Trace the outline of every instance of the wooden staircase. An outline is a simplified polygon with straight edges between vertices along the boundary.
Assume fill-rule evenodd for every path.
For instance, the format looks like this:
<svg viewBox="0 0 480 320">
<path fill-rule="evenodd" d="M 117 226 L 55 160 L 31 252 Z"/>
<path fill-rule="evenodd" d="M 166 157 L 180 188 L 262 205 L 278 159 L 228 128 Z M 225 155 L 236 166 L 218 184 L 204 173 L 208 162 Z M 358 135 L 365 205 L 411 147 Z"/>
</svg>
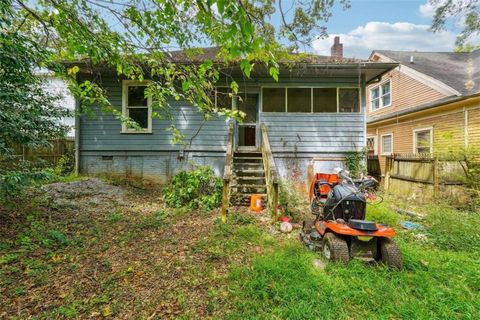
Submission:
<svg viewBox="0 0 480 320">
<path fill-rule="evenodd" d="M 242 206 L 248 206 L 250 202 L 250 198 L 252 194 L 261 194 L 266 202 L 267 198 L 264 165 L 261 151 L 238 151 L 234 152 L 233 159 L 232 179 L 231 186 L 230 201 L 231 205 Z"/>
<path fill-rule="evenodd" d="M 222 221 L 226 222 L 230 205 L 249 205 L 250 198 L 252 194 L 262 194 L 266 204 L 266 208 L 272 217 L 272 221 L 277 221 L 278 192 L 279 186 L 278 174 L 268 138 L 267 129 L 265 125 L 261 123 L 262 140 L 261 151 L 234 151 L 233 135 L 234 129 L 233 123 L 230 123 L 228 132 L 224 171 L 223 178 L 223 189 L 221 215 Z"/>
</svg>

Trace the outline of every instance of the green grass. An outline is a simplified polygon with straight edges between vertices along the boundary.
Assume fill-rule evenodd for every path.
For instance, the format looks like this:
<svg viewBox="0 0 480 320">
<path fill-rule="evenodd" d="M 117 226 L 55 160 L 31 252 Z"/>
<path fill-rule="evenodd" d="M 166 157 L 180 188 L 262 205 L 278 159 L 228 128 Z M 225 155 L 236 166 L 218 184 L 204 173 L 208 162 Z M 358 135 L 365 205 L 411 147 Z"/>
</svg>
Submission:
<svg viewBox="0 0 480 320">
<path fill-rule="evenodd" d="M 0 241 L 0 287 L 9 305 L 20 303 L 18 318 L 61 319 L 88 317 L 92 314 L 118 316 L 139 314 L 138 318 L 146 318 L 159 310 L 160 304 L 177 305 L 180 310 L 175 316 L 180 319 L 212 318 L 219 319 L 480 319 L 480 233 L 476 230 L 480 224 L 480 213 L 461 212 L 443 205 L 432 205 L 414 209 L 427 215 L 422 221 L 400 215 L 390 208 L 402 204 L 391 199 L 379 205 L 368 207 L 368 219 L 391 225 L 398 231 L 397 241 L 404 254 L 404 270 L 392 271 L 380 265 L 366 265 L 356 260 L 346 265 L 329 263 L 299 243 L 295 234 L 285 235 L 274 234 L 270 225 L 251 214 L 230 213 L 226 224 L 222 223 L 217 213 L 207 213 L 185 209 L 168 209 L 160 205 L 149 207 L 159 199 L 154 194 L 148 198 L 128 192 L 135 205 L 127 207 L 115 206 L 93 209 L 83 216 L 77 212 L 57 213 L 50 223 L 44 202 L 27 207 L 22 214 L 21 224 L 10 224 L 11 232 Z M 421 230 L 402 231 L 399 223 L 404 220 L 411 220 L 424 226 Z M 54 292 L 50 288 L 58 278 L 69 280 Z M 321 259 L 326 265 L 325 270 L 313 266 L 314 259 Z M 168 318 L 166 313 L 159 313 L 157 318 Z M 418 233 L 424 234 L 427 240 L 417 238 Z"/>
<path fill-rule="evenodd" d="M 325 269 L 321 270 L 313 266 L 313 260 L 319 258 L 319 254 L 310 252 L 299 243 L 291 240 L 274 243 L 267 242 L 271 247 L 265 254 L 256 256 L 250 265 L 238 265 L 232 268 L 229 279 L 229 289 L 232 306 L 227 314 L 228 319 L 316 319 L 389 319 L 393 318 L 414 319 L 480 319 L 480 262 L 476 229 L 479 219 L 478 213 L 464 213 L 438 206 L 425 208 L 429 214 L 423 222 L 429 240 L 421 243 L 413 237 L 411 231 L 400 231 L 397 240 L 404 254 L 405 265 L 402 271 L 392 271 L 380 265 L 369 266 L 354 260 L 347 265 L 328 263 Z M 386 203 L 369 209 L 369 218 L 397 227 L 400 221 L 408 219 L 393 212 Z"/>
</svg>

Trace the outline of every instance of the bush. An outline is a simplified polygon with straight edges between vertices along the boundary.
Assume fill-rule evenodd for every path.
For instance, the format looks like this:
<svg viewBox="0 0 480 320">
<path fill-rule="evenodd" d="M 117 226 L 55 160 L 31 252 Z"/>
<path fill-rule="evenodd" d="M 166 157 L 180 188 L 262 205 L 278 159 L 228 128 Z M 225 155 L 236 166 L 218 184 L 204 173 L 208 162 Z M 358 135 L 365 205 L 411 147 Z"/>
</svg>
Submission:
<svg viewBox="0 0 480 320">
<path fill-rule="evenodd" d="M 280 185 L 279 192 L 278 200 L 282 210 L 285 215 L 290 217 L 293 222 L 297 222 L 302 221 L 304 217 L 305 209 L 308 208 L 308 204 L 306 194 L 300 190 L 298 186 L 296 186 L 295 182 L 291 180 L 282 180 Z"/>
<path fill-rule="evenodd" d="M 174 176 L 169 184 L 163 189 L 164 201 L 169 207 L 178 208 L 185 206 L 191 208 L 201 208 L 207 210 L 211 210 L 219 206 L 221 202 L 223 186 L 222 185 L 221 179 L 215 176 L 213 170 L 209 167 L 202 166 L 192 171 L 183 171 Z"/>
<path fill-rule="evenodd" d="M 26 170 L 14 171 L 10 171 L 0 174 L 0 203 L 5 202 L 11 201 L 17 198 L 22 196 L 25 188 L 39 183 L 51 182 L 59 178 L 52 170 L 48 170 L 32 171 Z"/>
</svg>

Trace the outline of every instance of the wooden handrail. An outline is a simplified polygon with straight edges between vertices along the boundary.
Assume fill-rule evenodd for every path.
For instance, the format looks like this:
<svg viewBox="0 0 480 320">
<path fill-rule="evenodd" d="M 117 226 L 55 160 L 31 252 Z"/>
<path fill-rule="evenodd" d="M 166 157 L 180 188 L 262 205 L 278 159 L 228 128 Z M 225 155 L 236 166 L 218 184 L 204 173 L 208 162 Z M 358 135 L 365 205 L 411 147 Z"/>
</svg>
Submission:
<svg viewBox="0 0 480 320">
<path fill-rule="evenodd" d="M 233 122 L 230 122 L 228 130 L 227 141 L 226 153 L 224 170 L 223 179 L 223 187 L 222 204 L 222 208 L 221 213 L 223 222 L 226 222 L 228 208 L 230 203 L 230 185 L 232 177 L 233 157 L 233 135 L 234 127 Z"/>
<path fill-rule="evenodd" d="M 272 154 L 270 145 L 266 126 L 262 122 L 261 126 L 262 138 L 262 147 L 261 147 L 264 166 L 265 176 L 266 185 L 267 189 L 268 209 L 272 217 L 273 221 L 277 220 L 278 193 L 279 187 L 279 180 L 276 165 Z"/>
</svg>

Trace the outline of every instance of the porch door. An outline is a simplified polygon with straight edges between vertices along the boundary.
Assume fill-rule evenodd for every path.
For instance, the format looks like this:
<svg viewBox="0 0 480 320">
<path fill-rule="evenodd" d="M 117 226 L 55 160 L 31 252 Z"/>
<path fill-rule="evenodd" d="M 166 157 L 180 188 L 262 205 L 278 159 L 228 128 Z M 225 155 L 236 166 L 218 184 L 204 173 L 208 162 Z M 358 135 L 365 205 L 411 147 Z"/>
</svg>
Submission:
<svg viewBox="0 0 480 320">
<path fill-rule="evenodd" d="M 237 138 L 239 148 L 240 147 L 245 147 L 256 148 L 257 146 L 258 117 L 258 94 L 247 94 L 243 93 L 239 95 L 237 102 L 237 107 L 239 111 L 242 111 L 246 114 L 243 122 L 238 122 Z"/>
</svg>

